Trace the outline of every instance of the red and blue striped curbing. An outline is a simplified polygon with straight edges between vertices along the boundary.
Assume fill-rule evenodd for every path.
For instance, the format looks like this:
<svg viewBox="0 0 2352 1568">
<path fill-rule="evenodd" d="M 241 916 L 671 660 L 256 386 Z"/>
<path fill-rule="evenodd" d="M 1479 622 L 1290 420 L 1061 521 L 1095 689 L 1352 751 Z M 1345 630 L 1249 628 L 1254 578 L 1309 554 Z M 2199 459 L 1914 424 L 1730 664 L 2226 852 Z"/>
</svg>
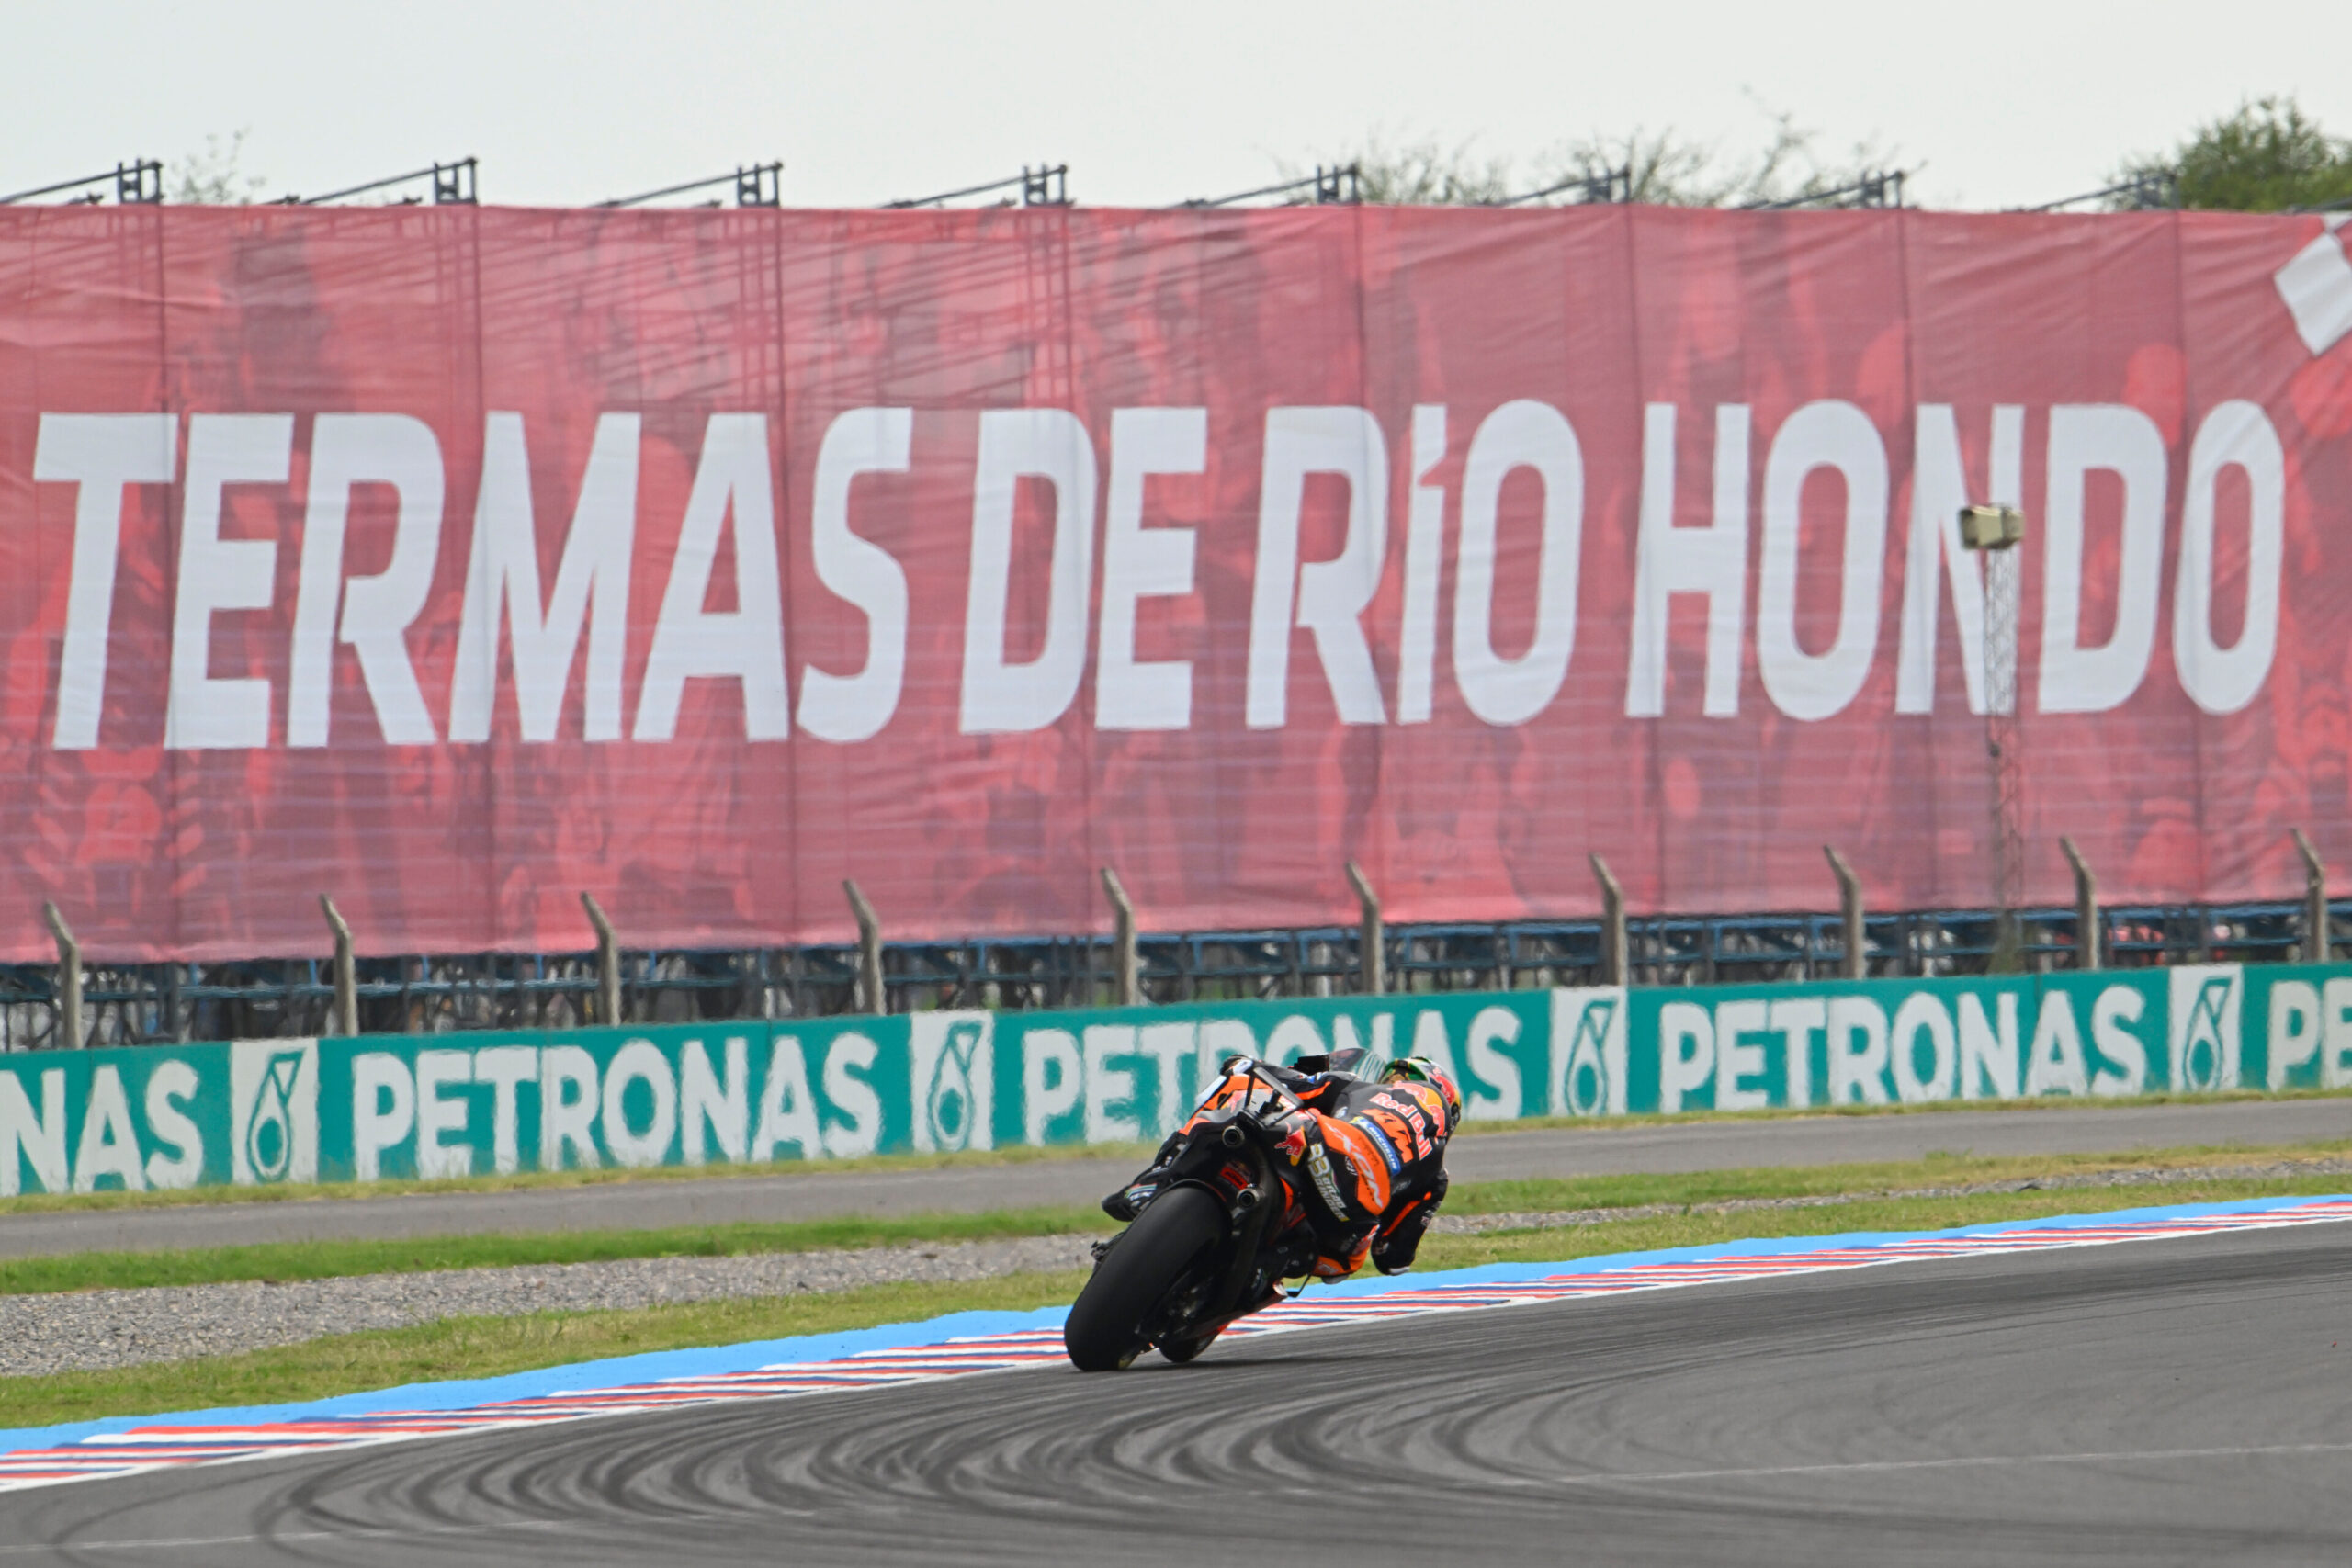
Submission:
<svg viewBox="0 0 2352 1568">
<path fill-rule="evenodd" d="M 723 1402 L 813 1395 L 1059 1363 L 1061 1307 L 1025 1314 L 973 1313 L 876 1330 L 595 1362 L 475 1382 L 418 1385 L 307 1405 L 120 1419 L 0 1434 L 0 1491 L 192 1465 L 305 1453 Z M 1967 1227 L 1951 1231 L 1745 1241 L 1704 1247 L 1590 1258 L 1572 1264 L 1503 1264 L 1426 1277 L 1351 1281 L 1275 1306 L 1228 1329 L 1227 1340 L 1441 1313 L 1498 1308 L 1919 1261 L 1998 1256 L 2130 1242 L 2252 1232 L 2352 1220 L 2352 1195 L 2259 1200 Z"/>
</svg>

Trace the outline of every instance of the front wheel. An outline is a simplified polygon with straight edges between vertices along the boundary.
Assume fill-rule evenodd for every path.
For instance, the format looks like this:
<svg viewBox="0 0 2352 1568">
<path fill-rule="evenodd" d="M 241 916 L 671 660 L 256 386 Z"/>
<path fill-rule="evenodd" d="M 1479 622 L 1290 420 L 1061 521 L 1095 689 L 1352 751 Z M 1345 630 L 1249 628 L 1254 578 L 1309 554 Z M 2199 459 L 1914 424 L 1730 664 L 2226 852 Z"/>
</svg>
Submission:
<svg viewBox="0 0 2352 1568">
<path fill-rule="evenodd" d="M 1104 1256 L 1068 1314 L 1064 1335 L 1066 1349 L 1073 1365 L 1087 1372 L 1125 1369 L 1147 1346 L 1142 1332 L 1145 1320 L 1170 1295 L 1200 1256 L 1222 1238 L 1227 1223 L 1220 1203 L 1205 1190 L 1193 1187 L 1178 1187 L 1160 1193 Z"/>
</svg>

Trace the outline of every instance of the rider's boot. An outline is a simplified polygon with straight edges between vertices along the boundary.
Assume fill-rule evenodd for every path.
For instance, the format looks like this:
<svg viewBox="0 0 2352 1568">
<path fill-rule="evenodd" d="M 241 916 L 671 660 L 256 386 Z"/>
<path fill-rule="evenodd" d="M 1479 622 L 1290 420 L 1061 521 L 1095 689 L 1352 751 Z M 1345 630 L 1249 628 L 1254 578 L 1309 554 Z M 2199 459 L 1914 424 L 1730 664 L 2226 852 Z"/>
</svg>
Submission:
<svg viewBox="0 0 2352 1568">
<path fill-rule="evenodd" d="M 1173 1134 L 1162 1145 L 1152 1164 L 1131 1181 L 1102 1201 L 1101 1207 L 1109 1216 L 1123 1223 L 1132 1223 L 1156 1195 L 1179 1137 Z"/>
<path fill-rule="evenodd" d="M 1102 1209 L 1109 1216 L 1122 1223 L 1132 1223 L 1158 1192 L 1159 1167 L 1140 1174 L 1136 1180 L 1107 1196 L 1101 1202 Z"/>
</svg>

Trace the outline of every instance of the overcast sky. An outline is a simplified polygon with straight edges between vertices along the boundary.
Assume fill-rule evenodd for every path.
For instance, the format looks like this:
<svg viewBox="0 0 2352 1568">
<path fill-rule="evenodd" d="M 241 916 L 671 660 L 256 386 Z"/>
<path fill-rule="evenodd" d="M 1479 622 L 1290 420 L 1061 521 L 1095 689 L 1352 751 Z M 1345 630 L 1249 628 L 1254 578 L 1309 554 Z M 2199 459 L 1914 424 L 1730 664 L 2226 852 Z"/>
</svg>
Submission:
<svg viewBox="0 0 2352 1568">
<path fill-rule="evenodd" d="M 432 162 L 477 155 L 486 202 L 573 206 L 779 158 L 792 205 L 865 206 L 1015 173 L 1023 163 L 1069 162 L 1072 197 L 1090 205 L 1159 205 L 1248 187 L 1380 134 L 1392 143 L 1430 137 L 1530 163 L 1574 137 L 1666 127 L 1737 155 L 1764 144 L 1772 109 L 1792 112 L 1835 155 L 1868 140 L 1920 172 L 1913 190 L 1930 206 L 1998 207 L 2043 201 L 2094 187 L 2124 153 L 2169 147 L 2188 127 L 2256 94 L 2291 93 L 2335 133 L 2352 135 L 2352 3 L 2076 3 L 1568 5 L 1188 0 L 1179 5 L 977 2 L 542 4 L 427 0 L 395 6 L 221 0 L 201 5 L 9 0 L 0 18 L 12 79 L 0 102 L 0 192 L 81 175 L 134 156 L 179 161 L 215 136 L 247 130 L 243 164 L 273 194 L 322 191 Z"/>
</svg>

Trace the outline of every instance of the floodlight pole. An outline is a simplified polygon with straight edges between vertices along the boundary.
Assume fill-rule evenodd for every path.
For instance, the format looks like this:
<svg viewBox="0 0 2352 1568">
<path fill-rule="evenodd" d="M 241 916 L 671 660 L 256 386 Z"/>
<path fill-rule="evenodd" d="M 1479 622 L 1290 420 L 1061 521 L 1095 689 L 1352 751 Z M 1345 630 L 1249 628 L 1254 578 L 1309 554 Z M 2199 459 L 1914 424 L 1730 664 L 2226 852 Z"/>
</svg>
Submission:
<svg viewBox="0 0 2352 1568">
<path fill-rule="evenodd" d="M 2023 537 L 2023 513 L 2007 505 L 1963 507 L 1960 520 L 1963 543 L 1984 557 L 1984 721 L 1990 789 L 1991 884 L 1996 914 L 1995 941 L 1987 969 L 1994 973 L 2012 973 L 2019 967 L 2022 942 L 2017 912 L 2022 900 L 2022 779 L 2017 705 L 2020 568 L 2018 547 Z"/>
<path fill-rule="evenodd" d="M 356 1009 L 354 933 L 329 895 L 321 894 L 320 904 L 333 937 L 334 1022 L 336 1034 L 349 1039 L 358 1033 Z"/>
<path fill-rule="evenodd" d="M 1365 995 L 1382 995 L 1386 989 L 1385 961 L 1385 932 L 1382 905 L 1377 894 L 1355 860 L 1346 862 L 1345 871 L 1360 903 L 1360 970 L 1362 989 Z"/>
<path fill-rule="evenodd" d="M 622 997 L 619 957 L 616 930 L 599 903 L 590 892 L 582 891 L 580 897 L 595 933 L 598 965 L 598 1023 L 609 1028 L 621 1022 Z"/>
<path fill-rule="evenodd" d="M 62 1048 L 79 1050 L 85 1044 L 82 949 L 53 901 L 43 901 L 43 916 L 54 938 L 58 953 L 58 1040 Z M 49 1102 L 44 1099 L 45 1113 Z"/>
<path fill-rule="evenodd" d="M 888 1003 L 882 962 L 881 929 L 877 915 L 854 878 L 844 878 L 842 886 L 859 931 L 859 986 L 864 1012 L 877 1015 L 888 1014 Z"/>
<path fill-rule="evenodd" d="M 1101 867 L 1101 879 L 1114 913 L 1114 976 L 1117 1007 L 1135 1007 L 1142 1001 L 1136 924 L 1134 907 L 1114 868 Z"/>
<path fill-rule="evenodd" d="M 2102 966 L 2103 940 L 2095 874 L 2070 836 L 2061 836 L 2061 847 L 2074 873 L 2076 889 L 2077 968 L 2095 971 Z"/>
<path fill-rule="evenodd" d="M 2301 826 L 2291 829 L 2292 838 L 2306 870 L 2305 931 L 2300 954 L 2301 961 L 2310 964 L 2331 962 L 2333 947 L 2330 928 L 2330 915 L 2324 864 Z"/>
<path fill-rule="evenodd" d="M 1629 943 L 1623 894 L 1621 886 L 1598 852 L 1590 852 L 1588 859 L 1602 891 L 1602 922 L 1600 984 L 1606 986 L 1630 986 Z"/>
<path fill-rule="evenodd" d="M 1824 844 L 1824 853 L 1839 886 L 1843 952 L 1840 963 L 1840 977 L 1856 981 L 1867 977 L 1866 915 L 1860 881 L 1849 864 L 1834 846 Z"/>
</svg>

